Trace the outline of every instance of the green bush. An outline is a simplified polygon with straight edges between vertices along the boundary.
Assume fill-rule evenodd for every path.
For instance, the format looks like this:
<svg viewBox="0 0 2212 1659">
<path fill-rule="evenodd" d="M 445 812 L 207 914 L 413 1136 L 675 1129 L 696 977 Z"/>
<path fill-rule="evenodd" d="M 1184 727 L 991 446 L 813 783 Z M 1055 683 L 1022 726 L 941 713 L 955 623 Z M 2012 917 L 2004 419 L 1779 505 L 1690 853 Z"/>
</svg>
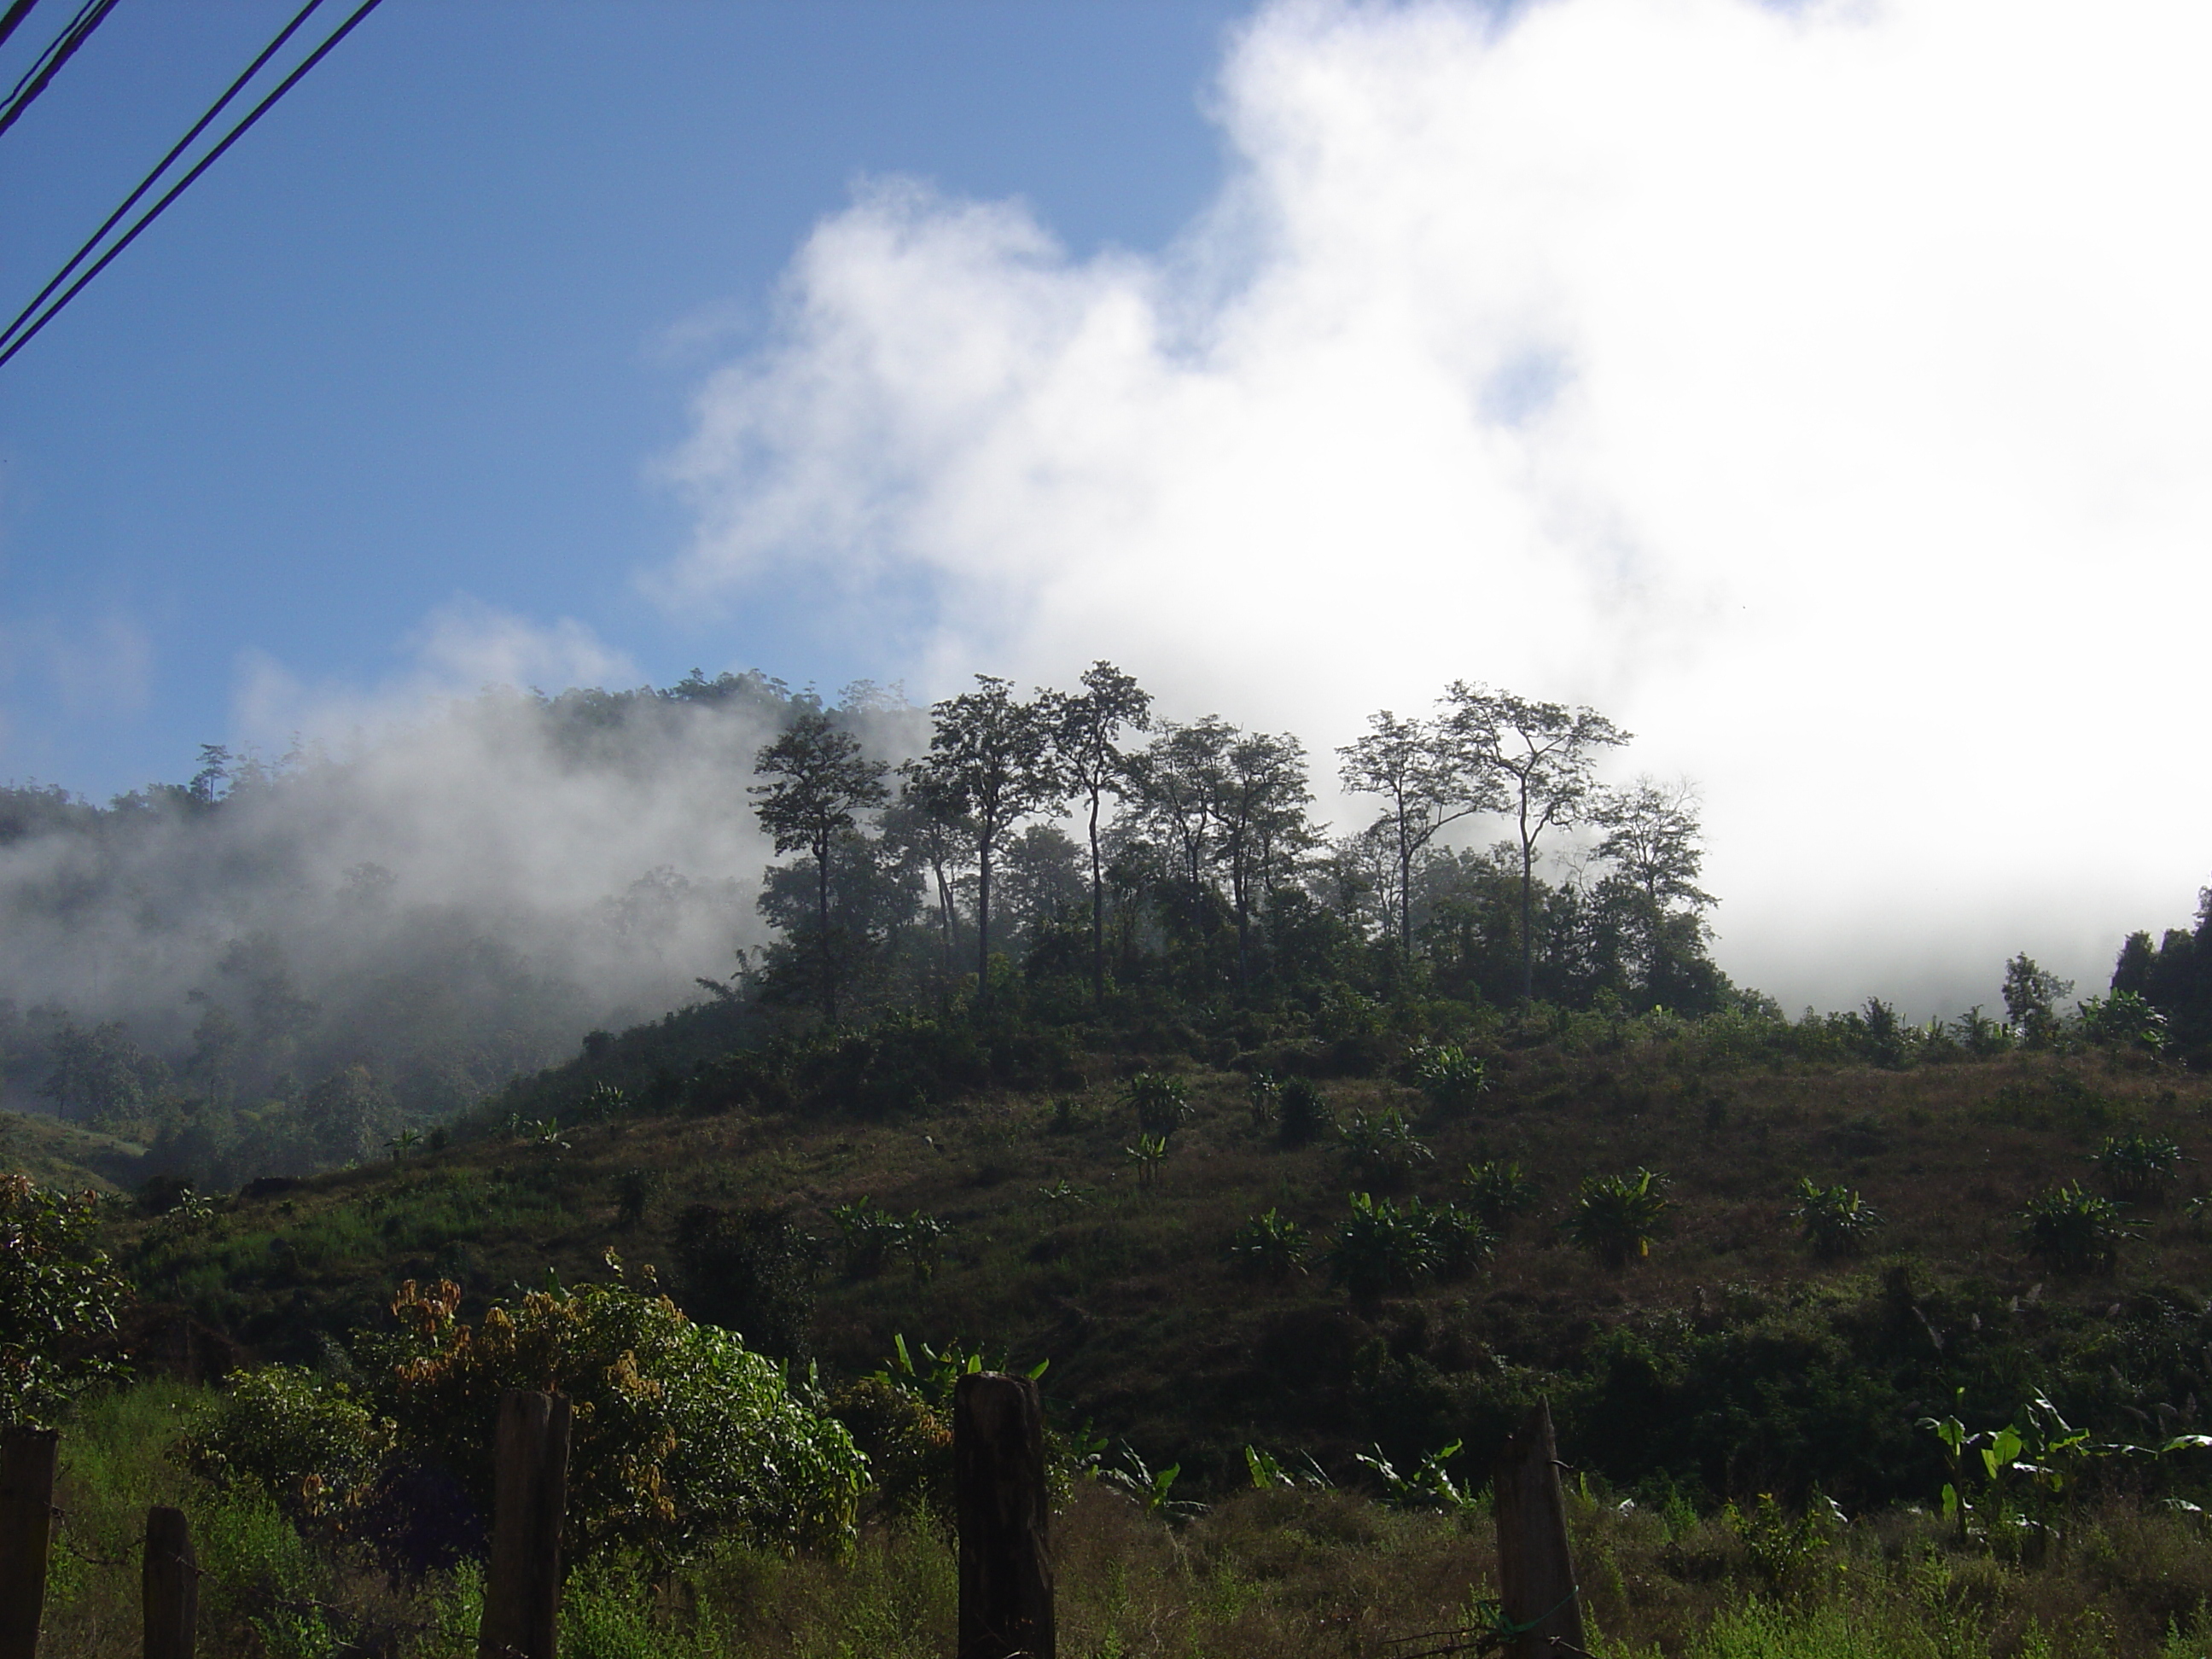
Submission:
<svg viewBox="0 0 2212 1659">
<path fill-rule="evenodd" d="M 1411 1127 L 1396 1110 L 1386 1109 L 1371 1114 L 1356 1110 L 1341 1132 L 1344 1152 L 1352 1175 L 1377 1185 L 1389 1185 L 1402 1180 L 1418 1164 L 1434 1160 L 1430 1148 L 1414 1135 Z"/>
<path fill-rule="evenodd" d="M 1839 1184 L 1822 1188 L 1808 1177 L 1800 1179 L 1796 1191 L 1797 1202 L 1788 1213 L 1800 1224 L 1801 1237 L 1825 1261 L 1854 1255 L 1885 1221 L 1877 1210 L 1864 1202 L 1858 1190 Z"/>
<path fill-rule="evenodd" d="M 1517 1161 L 1492 1159 L 1468 1164 L 1464 1187 L 1471 1209 L 1493 1233 L 1503 1238 L 1515 1218 L 1534 1207 L 1540 1199 L 1535 1181 Z"/>
<path fill-rule="evenodd" d="M 1293 1078 L 1283 1084 L 1277 1106 L 1279 1138 L 1285 1146 L 1304 1146 L 1323 1136 L 1334 1125 L 1322 1093 L 1311 1079 Z"/>
<path fill-rule="evenodd" d="M 2154 1206 L 2162 1201 L 2167 1186 L 2174 1177 L 2182 1156 L 2179 1144 L 2166 1136 L 2136 1132 L 2124 1136 L 2106 1137 L 2094 1158 L 2115 1200 Z"/>
<path fill-rule="evenodd" d="M 1584 1177 L 1562 1228 L 1572 1242 L 1597 1256 L 1603 1264 L 1616 1270 L 1649 1255 L 1650 1244 L 1663 1236 L 1669 1224 L 1664 1213 L 1671 1206 L 1662 1194 L 1667 1177 L 1646 1169 L 1620 1176 Z"/>
<path fill-rule="evenodd" d="M 1272 1207 L 1239 1229 L 1228 1248 L 1231 1259 L 1255 1277 L 1279 1281 L 1303 1269 L 1303 1262 L 1310 1247 L 1307 1231 L 1301 1224 Z"/>
<path fill-rule="evenodd" d="M 1123 1101 L 1133 1109 L 1141 1133 L 1163 1137 L 1170 1135 L 1192 1115 L 1186 1085 L 1182 1078 L 1145 1071 L 1133 1076 L 1121 1091 Z"/>
<path fill-rule="evenodd" d="M 662 1566 L 694 1556 L 720 1536 L 772 1545 L 838 1545 L 850 1537 L 866 1466 L 844 1428 L 789 1392 L 778 1366 L 725 1331 L 693 1322 L 665 1297 L 619 1284 L 548 1289 L 490 1310 L 473 1328 L 459 1318 L 459 1290 L 449 1282 L 425 1291 L 409 1281 L 393 1303 L 397 1334 L 357 1336 L 365 1398 L 336 1381 L 289 1367 L 239 1375 L 214 1422 L 189 1443 L 197 1465 L 251 1478 L 302 1514 L 365 1508 L 427 1472 L 450 1481 L 479 1518 L 489 1514 L 492 1439 L 500 1401 L 508 1389 L 552 1389 L 568 1395 L 574 1409 L 565 1535 L 569 1559 L 582 1561 L 629 1553 Z"/>
<path fill-rule="evenodd" d="M 1377 1200 L 1364 1191 L 1350 1195 L 1351 1213 L 1339 1231 L 1327 1257 L 1332 1281 L 1347 1291 L 1356 1306 L 1370 1310 L 1385 1294 L 1408 1291 L 1437 1267 L 1437 1246 L 1418 1207 L 1402 1211 L 1389 1199 Z"/>
<path fill-rule="evenodd" d="M 2112 1265 L 2123 1234 L 2118 1205 L 2074 1183 L 2054 1190 L 2034 1200 L 2022 1211 L 2018 1235 L 2024 1249 L 2030 1257 L 2057 1273 L 2078 1273 Z"/>
<path fill-rule="evenodd" d="M 129 1293 L 104 1253 L 91 1243 L 98 1206 L 90 1193 L 78 1199 L 39 1188 L 24 1175 L 0 1175 L 0 1425 L 51 1425 L 73 1397 L 117 1372 L 119 1366 L 102 1349 Z"/>
<path fill-rule="evenodd" d="M 1455 1111 L 1468 1111 L 1489 1086 L 1485 1061 L 1454 1045 L 1431 1045 L 1416 1051 L 1412 1067 L 1413 1082 L 1438 1107 Z"/>
</svg>

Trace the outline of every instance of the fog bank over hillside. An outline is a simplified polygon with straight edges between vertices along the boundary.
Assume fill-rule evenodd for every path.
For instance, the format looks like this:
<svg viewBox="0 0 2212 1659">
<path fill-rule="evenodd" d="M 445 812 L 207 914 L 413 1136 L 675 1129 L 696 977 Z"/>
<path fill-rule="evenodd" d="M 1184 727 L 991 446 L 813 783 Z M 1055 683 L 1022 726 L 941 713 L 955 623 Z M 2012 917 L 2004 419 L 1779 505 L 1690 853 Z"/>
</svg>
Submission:
<svg viewBox="0 0 2212 1659">
<path fill-rule="evenodd" d="M 356 1063 L 394 1079 L 405 1103 L 428 1114 L 465 1104 L 511 1072 L 567 1053 L 587 1028 L 625 1024 L 700 999 L 696 976 L 729 977 L 735 950 L 763 936 L 754 901 L 770 849 L 745 796 L 755 757 L 792 708 L 781 686 L 750 675 L 689 681 L 668 692 L 572 690 L 550 699 L 510 690 L 354 710 L 349 730 L 324 710 L 323 737 L 280 761 L 216 759 L 190 783 L 150 787 L 100 810 L 48 790 L 15 789 L 0 804 L 0 996 L 14 1002 L 17 1060 L 51 1036 L 57 1010 L 82 1026 L 122 1019 L 131 1040 L 189 1072 L 209 1042 L 209 1010 L 227 1015 L 251 1087 L 283 1090 Z M 919 715 L 885 706 L 854 714 L 859 728 L 893 757 L 912 748 Z M 10 1066 L 11 1104 L 30 1105 L 40 1068 Z"/>
</svg>

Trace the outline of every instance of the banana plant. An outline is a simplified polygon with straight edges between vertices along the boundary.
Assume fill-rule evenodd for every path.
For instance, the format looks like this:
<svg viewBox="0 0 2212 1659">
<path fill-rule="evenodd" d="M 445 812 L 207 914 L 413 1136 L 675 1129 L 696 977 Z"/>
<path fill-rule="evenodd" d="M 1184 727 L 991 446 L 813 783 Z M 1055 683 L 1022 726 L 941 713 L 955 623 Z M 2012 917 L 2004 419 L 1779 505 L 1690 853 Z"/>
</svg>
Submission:
<svg viewBox="0 0 2212 1659">
<path fill-rule="evenodd" d="M 1387 1504 L 1399 1509 L 1438 1509 L 1465 1517 L 1480 1512 L 1483 1506 L 1482 1495 L 1470 1485 L 1455 1481 L 1444 1466 L 1462 1449 L 1463 1442 L 1455 1441 L 1425 1455 L 1419 1466 L 1409 1475 L 1399 1473 L 1376 1444 L 1370 1454 L 1356 1454 L 1354 1461 L 1374 1472 L 1383 1483 Z"/>
<path fill-rule="evenodd" d="M 1135 1164 L 1139 1188 L 1150 1188 L 1159 1168 L 1170 1153 L 1170 1146 L 1165 1134 L 1146 1133 L 1139 1136 L 1136 1146 L 1124 1148 L 1126 1155 Z"/>
<path fill-rule="evenodd" d="M 1252 1486 L 1255 1491 L 1279 1488 L 1326 1490 L 1333 1488 L 1333 1482 L 1310 1455 L 1300 1455 L 1304 1468 L 1296 1470 L 1286 1468 L 1279 1459 L 1252 1444 L 1245 1445 L 1244 1456 Z"/>
<path fill-rule="evenodd" d="M 1137 1503 L 1147 1515 L 1158 1515 L 1172 1520 L 1183 1520 L 1206 1512 L 1206 1505 L 1193 1501 L 1172 1499 L 1169 1495 L 1180 1474 L 1179 1462 L 1153 1472 L 1132 1446 L 1123 1443 L 1121 1467 L 1102 1467 L 1097 1477 Z"/>
</svg>

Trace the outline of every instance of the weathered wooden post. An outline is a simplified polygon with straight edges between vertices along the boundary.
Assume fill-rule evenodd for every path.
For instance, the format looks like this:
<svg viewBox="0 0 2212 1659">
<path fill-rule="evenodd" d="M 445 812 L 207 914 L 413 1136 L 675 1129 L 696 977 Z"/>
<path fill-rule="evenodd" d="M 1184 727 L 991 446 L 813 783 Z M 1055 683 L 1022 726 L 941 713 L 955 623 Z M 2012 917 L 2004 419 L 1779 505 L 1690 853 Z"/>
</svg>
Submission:
<svg viewBox="0 0 2212 1659">
<path fill-rule="evenodd" d="M 142 1567 L 144 1659 L 194 1659 L 198 1573 L 184 1512 L 173 1507 L 154 1506 L 148 1512 Z"/>
<path fill-rule="evenodd" d="M 15 1427 L 0 1435 L 0 1659 L 34 1659 L 42 1615 L 53 1513 L 52 1498 L 58 1441 L 54 1431 Z"/>
<path fill-rule="evenodd" d="M 1587 1646 L 1576 1577 L 1571 1558 L 1553 1429 L 1547 1401 L 1540 1401 L 1507 1443 L 1495 1466 L 1493 1487 L 1502 1612 L 1514 1635 L 1504 1650 L 1510 1659 L 1559 1659 L 1562 1646 L 1583 1653 Z"/>
<path fill-rule="evenodd" d="M 1048 1507 L 1042 1406 L 1034 1380 L 992 1371 L 960 1376 L 955 1386 L 953 1448 L 959 1547 L 958 1659 L 1056 1659 L 1053 1575 L 1048 1553 Z"/>
<path fill-rule="evenodd" d="M 571 1404 L 563 1395 L 510 1389 L 501 1401 L 496 1435 L 494 1526 L 478 1648 L 478 1659 L 556 1659 L 561 1577 L 560 1547 L 571 1426 Z"/>
</svg>

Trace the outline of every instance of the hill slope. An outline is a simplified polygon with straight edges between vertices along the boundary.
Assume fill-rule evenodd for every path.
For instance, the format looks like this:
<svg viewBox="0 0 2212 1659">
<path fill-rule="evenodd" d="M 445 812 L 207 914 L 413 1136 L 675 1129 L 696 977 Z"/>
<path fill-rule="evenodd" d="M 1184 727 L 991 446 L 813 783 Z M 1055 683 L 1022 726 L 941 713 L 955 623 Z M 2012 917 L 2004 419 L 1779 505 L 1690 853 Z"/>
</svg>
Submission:
<svg viewBox="0 0 2212 1659">
<path fill-rule="evenodd" d="M 1324 1082 L 1334 1116 L 1402 1111 L 1432 1154 L 1397 1184 L 1397 1199 L 1450 1200 L 1473 1158 L 1518 1159 L 1540 1182 L 1541 1202 L 1475 1272 L 1356 1308 L 1316 1260 L 1279 1282 L 1245 1277 L 1224 1256 L 1236 1230 L 1268 1208 L 1301 1222 L 1324 1247 L 1348 1212 L 1347 1194 L 1392 1185 L 1354 1166 L 1340 1137 L 1293 1149 L 1249 1111 L 1247 1074 L 1185 1066 L 1192 1115 L 1148 1184 L 1127 1153 L 1139 1131 L 1105 1059 L 1073 1059 L 1096 1081 L 1065 1091 L 994 1091 L 883 1117 L 739 1109 L 684 1116 L 631 1109 L 585 1127 L 504 1127 L 471 1143 L 229 1204 L 212 1224 L 129 1223 L 122 1243 L 144 1294 L 177 1302 L 269 1357 L 315 1358 L 326 1337 L 375 1320 L 398 1280 L 453 1276 L 478 1304 L 517 1285 L 605 1275 L 608 1249 L 763 1346 L 805 1346 L 836 1376 L 875 1368 L 895 1340 L 977 1345 L 1024 1365 L 1050 1359 L 1046 1387 L 1063 1424 L 1083 1420 L 1214 1487 L 1239 1480 L 1244 1444 L 1310 1451 L 1339 1473 L 1371 1441 L 1401 1460 L 1459 1439 L 1480 1460 L 1534 1394 L 1552 1396 L 1571 1460 L 1664 1501 L 1819 1486 L 1851 1504 L 1925 1497 L 1940 1480 L 1932 1439 L 1912 1426 L 1963 1389 L 1970 1422 L 2008 1419 L 2036 1388 L 2106 1436 L 2135 1439 L 2205 1425 L 2212 1252 L 2183 1201 L 2204 1185 L 2195 1164 L 2166 1204 L 2143 1208 L 2112 1271 L 2062 1277 L 2022 1255 L 2016 1216 L 2030 1197 L 2094 1172 L 2089 1158 L 2106 1135 L 2141 1128 L 2198 1149 L 2209 1090 L 2201 1079 L 2123 1057 L 2033 1055 L 1892 1071 L 1855 1066 L 1729 1070 L 1680 1038 L 1577 1054 L 1543 1043 L 1494 1054 L 1492 1089 L 1470 1114 L 1444 1112 L 1387 1076 Z M 1641 1167 L 1667 1174 L 1672 1230 L 1644 1262 L 1611 1271 L 1566 1243 L 1556 1224 L 1581 1177 Z M 1858 1187 L 1889 1218 L 1864 1261 L 1816 1262 L 1784 1216 L 1803 1176 Z M 945 1224 L 934 1264 L 846 1262 L 832 1209 L 862 1200 Z M 814 1247 L 794 1256 L 746 1212 L 781 1210 Z M 792 1297 L 811 1292 L 812 1316 L 790 1329 Z"/>
</svg>

